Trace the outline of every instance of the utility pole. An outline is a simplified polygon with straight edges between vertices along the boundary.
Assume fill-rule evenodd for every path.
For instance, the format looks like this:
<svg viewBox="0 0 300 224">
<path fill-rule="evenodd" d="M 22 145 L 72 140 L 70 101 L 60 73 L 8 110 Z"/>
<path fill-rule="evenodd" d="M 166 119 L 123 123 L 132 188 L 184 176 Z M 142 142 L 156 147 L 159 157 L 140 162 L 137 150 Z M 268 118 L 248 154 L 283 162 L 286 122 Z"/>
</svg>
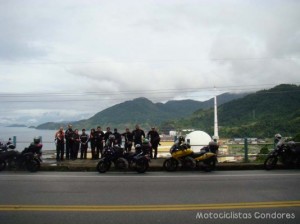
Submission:
<svg viewBox="0 0 300 224">
<path fill-rule="evenodd" d="M 213 135 L 214 140 L 218 141 L 217 140 L 219 139 L 218 128 L 218 123 L 217 108 L 217 96 L 215 96 L 214 99 L 214 137 Z"/>
</svg>

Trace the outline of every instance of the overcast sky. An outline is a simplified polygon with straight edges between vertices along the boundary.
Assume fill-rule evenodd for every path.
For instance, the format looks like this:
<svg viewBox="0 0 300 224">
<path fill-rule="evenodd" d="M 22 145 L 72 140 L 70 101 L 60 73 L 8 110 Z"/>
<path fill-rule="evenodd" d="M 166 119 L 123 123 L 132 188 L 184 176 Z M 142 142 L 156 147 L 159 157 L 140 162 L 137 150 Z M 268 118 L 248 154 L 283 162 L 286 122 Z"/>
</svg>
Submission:
<svg viewBox="0 0 300 224">
<path fill-rule="evenodd" d="M 179 1 L 169 0 L 104 1 L 98 0 L 0 0 L 0 114 L 0 124 L 14 123 L 31 124 L 35 125 L 47 121 L 76 120 L 86 118 L 106 108 L 121 102 L 143 96 L 155 102 L 164 102 L 168 100 L 181 99 L 207 100 L 217 94 L 228 91 L 246 91 L 269 88 L 281 83 L 289 83 L 300 84 L 300 1 L 294 0 L 269 1 L 243 0 L 238 1 L 186 0 Z"/>
</svg>

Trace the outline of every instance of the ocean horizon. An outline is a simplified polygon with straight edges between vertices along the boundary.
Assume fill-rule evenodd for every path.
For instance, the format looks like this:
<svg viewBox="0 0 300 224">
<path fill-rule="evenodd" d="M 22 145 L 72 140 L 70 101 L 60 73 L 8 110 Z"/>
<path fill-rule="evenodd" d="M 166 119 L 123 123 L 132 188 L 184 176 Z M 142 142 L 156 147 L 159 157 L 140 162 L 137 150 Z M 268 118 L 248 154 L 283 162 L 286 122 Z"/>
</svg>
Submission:
<svg viewBox="0 0 300 224">
<path fill-rule="evenodd" d="M 13 141 L 13 137 L 16 136 L 16 149 L 21 152 L 24 148 L 29 146 L 35 136 L 41 136 L 43 145 L 43 150 L 55 150 L 56 148 L 55 142 L 54 142 L 56 130 L 39 130 L 34 128 L 24 127 L 12 127 L 0 126 L 0 141 L 6 143 L 10 137 Z"/>
</svg>

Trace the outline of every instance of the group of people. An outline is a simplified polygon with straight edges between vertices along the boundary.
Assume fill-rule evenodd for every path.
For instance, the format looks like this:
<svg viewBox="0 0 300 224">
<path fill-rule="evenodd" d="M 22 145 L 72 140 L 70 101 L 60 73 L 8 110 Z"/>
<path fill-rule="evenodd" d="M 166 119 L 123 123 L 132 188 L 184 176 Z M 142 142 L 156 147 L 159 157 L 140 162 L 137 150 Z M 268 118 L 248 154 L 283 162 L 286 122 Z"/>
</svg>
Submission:
<svg viewBox="0 0 300 224">
<path fill-rule="evenodd" d="M 87 134 L 85 129 L 83 129 L 80 135 L 78 129 L 73 130 L 72 125 L 69 124 L 65 132 L 62 126 L 55 134 L 56 150 L 56 160 L 61 161 L 65 159 L 70 160 L 76 160 L 80 150 L 80 159 L 87 159 L 87 153 L 90 143 L 91 153 L 91 159 L 97 159 L 101 158 L 105 146 L 108 142 L 110 135 L 114 135 L 114 144 L 120 146 L 122 145 L 122 139 L 124 139 L 124 150 L 129 153 L 132 149 L 132 147 L 142 143 L 143 139 L 148 138 L 151 144 L 151 158 L 157 159 L 157 154 L 158 146 L 160 143 L 160 137 L 155 127 L 152 127 L 150 131 L 146 135 L 139 125 L 135 125 L 135 130 L 132 131 L 128 128 L 126 128 L 125 132 L 121 134 L 116 128 L 112 132 L 109 126 L 104 133 L 99 125 L 96 129 L 92 128 L 89 134 Z"/>
</svg>

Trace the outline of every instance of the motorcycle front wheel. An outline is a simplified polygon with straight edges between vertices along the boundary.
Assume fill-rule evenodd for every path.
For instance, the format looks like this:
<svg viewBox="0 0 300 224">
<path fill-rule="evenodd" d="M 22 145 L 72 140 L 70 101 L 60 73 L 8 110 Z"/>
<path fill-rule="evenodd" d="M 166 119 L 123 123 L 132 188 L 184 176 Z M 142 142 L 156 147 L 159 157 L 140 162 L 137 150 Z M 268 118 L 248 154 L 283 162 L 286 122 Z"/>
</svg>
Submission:
<svg viewBox="0 0 300 224">
<path fill-rule="evenodd" d="M 139 173 L 145 173 L 149 167 L 149 165 L 148 161 L 144 160 L 139 160 L 137 161 L 136 162 L 136 171 Z"/>
<path fill-rule="evenodd" d="M 0 171 L 3 171 L 6 167 L 6 161 L 2 159 L 0 161 Z"/>
<path fill-rule="evenodd" d="M 103 161 L 105 160 L 100 160 L 98 163 L 96 168 L 99 173 L 104 173 L 110 169 L 111 163 L 109 162 Z"/>
<path fill-rule="evenodd" d="M 168 158 L 170 159 L 166 159 L 163 164 L 164 169 L 168 171 L 175 171 L 178 167 L 178 161 L 172 158 Z"/>
<path fill-rule="evenodd" d="M 40 166 L 40 164 L 35 160 L 33 159 L 26 162 L 26 169 L 31 172 L 37 172 L 39 170 Z"/>
<path fill-rule="evenodd" d="M 276 156 L 268 156 L 264 163 L 264 167 L 267 171 L 268 170 L 274 169 L 277 163 L 278 159 Z"/>
</svg>

